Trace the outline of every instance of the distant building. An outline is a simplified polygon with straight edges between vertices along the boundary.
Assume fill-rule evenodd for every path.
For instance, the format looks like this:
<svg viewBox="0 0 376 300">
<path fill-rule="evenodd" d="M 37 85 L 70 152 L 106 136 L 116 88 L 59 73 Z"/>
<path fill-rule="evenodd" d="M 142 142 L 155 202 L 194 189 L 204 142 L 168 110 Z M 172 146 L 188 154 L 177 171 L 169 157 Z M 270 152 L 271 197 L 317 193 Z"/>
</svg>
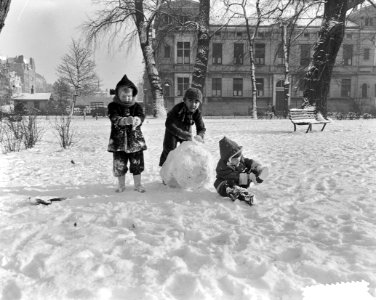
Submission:
<svg viewBox="0 0 376 300">
<path fill-rule="evenodd" d="M 12 100 L 14 107 L 16 107 L 20 104 L 22 104 L 25 110 L 29 112 L 30 113 L 38 113 L 36 114 L 48 112 L 47 111 L 47 109 L 48 101 L 51 100 L 51 93 L 20 93 L 22 94 L 17 94 L 13 96 L 12 95 Z"/>
<path fill-rule="evenodd" d="M 8 67 L 10 72 L 14 71 L 21 79 L 22 92 L 25 93 L 31 93 L 31 89 L 36 87 L 36 80 L 35 63 L 33 57 L 28 60 L 22 55 L 11 58 L 8 58 L 7 61 Z"/>
<path fill-rule="evenodd" d="M 93 95 L 77 96 L 75 106 L 79 108 L 80 108 L 80 113 L 84 112 L 89 114 L 96 110 L 103 111 L 101 112 L 106 112 L 108 104 L 112 101 L 113 97 L 113 96 L 108 95 L 110 94 L 104 92 L 100 92 Z"/>
<path fill-rule="evenodd" d="M 0 82 L 0 95 L 4 92 L 5 86 L 9 85 L 11 89 L 12 94 L 23 93 L 31 93 L 32 88 L 36 93 L 46 92 L 50 92 L 51 88 L 42 75 L 36 73 L 36 69 L 35 62 L 33 58 L 27 59 L 22 55 L 14 57 L 0 57 L 0 73 L 2 78 Z M 5 81 L 4 78 L 9 78 Z"/>
<path fill-rule="evenodd" d="M 345 36 L 334 66 L 328 100 L 328 111 L 344 112 L 355 111 L 376 113 L 376 9 L 369 6 L 351 14 L 346 25 Z M 204 90 L 203 112 L 207 115 L 252 115 L 252 108 L 249 49 L 246 33 L 246 27 L 242 24 L 222 26 L 224 24 L 210 24 L 211 39 L 209 48 L 208 69 Z M 168 109 L 182 100 L 184 90 L 191 85 L 197 46 L 197 35 L 195 31 L 186 31 L 178 30 L 165 32 L 164 28 L 178 19 L 182 21 L 195 20 L 198 15 L 198 2 L 187 0 L 179 0 L 171 2 L 181 7 L 179 18 L 172 18 L 166 13 L 155 21 L 155 41 L 160 46 L 155 50 L 156 61 L 164 90 L 165 104 Z M 259 112 L 270 110 L 273 106 L 277 112 L 283 111 L 284 91 L 284 61 L 281 49 L 281 29 L 275 24 L 266 24 L 259 28 L 254 50 L 256 68 L 257 106 Z M 300 107 L 302 100 L 302 90 L 300 81 L 303 77 L 309 63 L 322 21 L 316 20 L 308 25 L 306 20 L 302 20 L 297 25 L 302 34 L 290 49 L 290 97 L 289 107 Z M 144 87 L 147 107 L 151 105 L 150 88 L 145 77 L 146 86 Z"/>
</svg>

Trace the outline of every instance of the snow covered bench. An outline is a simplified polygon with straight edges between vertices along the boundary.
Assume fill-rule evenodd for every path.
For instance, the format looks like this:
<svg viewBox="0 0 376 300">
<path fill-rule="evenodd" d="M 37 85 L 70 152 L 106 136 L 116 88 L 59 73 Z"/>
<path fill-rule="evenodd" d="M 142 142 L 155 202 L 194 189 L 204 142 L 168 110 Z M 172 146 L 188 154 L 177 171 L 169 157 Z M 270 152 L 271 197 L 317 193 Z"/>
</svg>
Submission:
<svg viewBox="0 0 376 300">
<path fill-rule="evenodd" d="M 294 131 L 296 131 L 296 125 L 308 125 L 308 127 L 306 133 L 308 133 L 308 131 L 312 131 L 312 124 L 324 124 L 321 130 L 322 131 L 323 131 L 327 123 L 330 123 L 330 121 L 325 119 L 321 114 L 316 112 L 315 108 L 312 108 L 302 109 L 293 108 L 289 110 L 289 118 L 293 124 L 294 126 Z"/>
</svg>

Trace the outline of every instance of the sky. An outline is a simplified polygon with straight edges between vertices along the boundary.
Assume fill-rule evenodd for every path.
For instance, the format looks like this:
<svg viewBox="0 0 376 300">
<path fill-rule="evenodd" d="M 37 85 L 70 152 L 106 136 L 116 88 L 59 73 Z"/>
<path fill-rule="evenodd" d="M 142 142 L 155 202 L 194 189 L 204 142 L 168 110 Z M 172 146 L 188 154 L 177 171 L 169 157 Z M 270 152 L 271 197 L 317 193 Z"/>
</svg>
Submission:
<svg viewBox="0 0 376 300">
<path fill-rule="evenodd" d="M 13 57 L 23 54 L 26 59 L 32 57 L 35 61 L 37 73 L 43 76 L 51 84 L 57 80 L 56 68 L 64 55 L 68 53 L 72 38 L 77 39 L 83 36 L 80 27 L 96 9 L 90 0 L 12 0 L 9 12 L 5 22 L 5 26 L 0 34 L 0 56 Z M 134 50 L 127 54 L 126 50 L 116 46 L 109 50 L 107 46 L 107 40 L 100 43 L 105 46 L 95 49 L 95 60 L 97 67 L 97 73 L 102 83 L 102 89 L 114 88 L 123 75 L 126 74 L 137 83 L 141 79 L 142 65 L 142 56 L 140 51 Z"/>
</svg>

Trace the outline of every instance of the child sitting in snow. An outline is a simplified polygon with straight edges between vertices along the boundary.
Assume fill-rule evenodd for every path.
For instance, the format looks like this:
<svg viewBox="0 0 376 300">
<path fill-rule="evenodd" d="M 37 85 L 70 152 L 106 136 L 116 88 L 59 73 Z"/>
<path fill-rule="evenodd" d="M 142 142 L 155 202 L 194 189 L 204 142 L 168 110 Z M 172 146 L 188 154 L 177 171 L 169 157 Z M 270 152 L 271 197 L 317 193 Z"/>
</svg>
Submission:
<svg viewBox="0 0 376 300">
<path fill-rule="evenodd" d="M 197 139 L 203 139 L 206 130 L 199 107 L 199 106 L 202 101 L 202 94 L 199 89 L 190 87 L 186 90 L 183 98 L 183 102 L 177 104 L 168 112 L 165 124 L 165 132 L 163 144 L 163 150 L 160 159 L 159 166 L 162 166 L 166 160 L 169 153 L 177 147 L 177 143 L 181 143 L 184 141 L 192 140 L 191 126 L 195 123 L 196 127 Z"/>
<path fill-rule="evenodd" d="M 268 176 L 268 168 L 264 167 L 255 160 L 247 158 L 242 155 L 242 147 L 227 137 L 223 137 L 219 142 L 220 156 L 216 169 L 216 178 L 214 185 L 219 194 L 224 197 L 229 197 L 233 200 L 239 199 L 248 202 L 251 206 L 253 201 L 253 196 L 247 189 L 250 185 L 250 183 L 259 184 Z"/>
<path fill-rule="evenodd" d="M 113 175 L 118 178 L 118 185 L 117 192 L 123 192 L 125 189 L 125 175 L 128 170 L 127 164 L 129 160 L 129 171 L 133 174 L 134 186 L 135 190 L 139 192 L 146 192 L 141 183 L 141 174 L 144 169 L 144 158 L 143 151 L 147 149 L 144 137 L 141 130 L 141 126 L 145 118 L 143 109 L 139 104 L 135 102 L 136 96 L 138 92 L 136 86 L 124 75 L 122 79 L 117 83 L 113 100 L 108 106 L 108 114 L 111 121 L 111 130 L 108 151 L 113 153 Z"/>
</svg>

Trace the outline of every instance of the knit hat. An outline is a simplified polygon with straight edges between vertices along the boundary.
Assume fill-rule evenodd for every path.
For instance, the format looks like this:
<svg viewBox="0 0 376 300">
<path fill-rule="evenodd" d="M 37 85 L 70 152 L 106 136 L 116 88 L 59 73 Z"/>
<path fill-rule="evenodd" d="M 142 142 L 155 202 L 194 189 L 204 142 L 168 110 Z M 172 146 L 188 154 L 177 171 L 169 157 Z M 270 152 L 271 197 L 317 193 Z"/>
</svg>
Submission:
<svg viewBox="0 0 376 300">
<path fill-rule="evenodd" d="M 242 146 L 240 146 L 234 141 L 233 141 L 226 137 L 223 137 L 219 142 L 220 153 L 221 159 L 222 159 L 227 162 L 230 158 L 239 153 L 241 153 L 242 149 Z"/>
<path fill-rule="evenodd" d="M 191 87 L 186 90 L 183 98 L 184 100 L 188 99 L 193 100 L 191 99 L 196 99 L 202 103 L 202 93 L 199 89 L 192 87 Z"/>
<path fill-rule="evenodd" d="M 128 87 L 132 89 L 132 96 L 135 97 L 137 95 L 138 91 L 135 85 L 132 81 L 128 79 L 127 75 L 124 75 L 121 80 L 117 83 L 115 90 L 115 95 L 118 96 L 118 88 L 119 90 L 120 86 L 124 86 Z"/>
</svg>

